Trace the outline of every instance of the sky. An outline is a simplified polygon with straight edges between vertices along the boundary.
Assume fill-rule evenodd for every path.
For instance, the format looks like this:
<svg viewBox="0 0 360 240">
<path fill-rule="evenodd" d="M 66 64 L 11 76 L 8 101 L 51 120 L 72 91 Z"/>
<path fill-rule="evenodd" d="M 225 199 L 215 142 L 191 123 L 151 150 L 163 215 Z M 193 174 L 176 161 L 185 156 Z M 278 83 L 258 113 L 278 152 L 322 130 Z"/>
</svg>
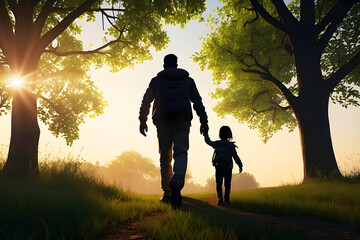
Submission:
<svg viewBox="0 0 360 240">
<path fill-rule="evenodd" d="M 152 77 L 162 70 L 163 58 L 166 54 L 173 53 L 177 55 L 179 67 L 187 70 L 195 81 L 209 117 L 209 134 L 212 140 L 217 140 L 219 128 L 224 125 L 228 125 L 232 129 L 235 143 L 238 147 L 238 153 L 244 165 L 244 172 L 252 173 L 262 187 L 268 187 L 301 182 L 303 175 L 303 167 L 299 134 L 297 127 L 293 132 L 289 133 L 285 130 L 277 133 L 265 144 L 261 140 L 257 131 L 249 129 L 246 124 L 240 124 L 231 115 L 221 119 L 213 110 L 217 102 L 208 95 L 214 90 L 211 70 L 201 71 L 199 66 L 191 59 L 192 55 L 201 49 L 201 37 L 205 37 L 210 31 L 205 22 L 191 21 L 184 30 L 177 26 L 166 26 L 170 42 L 165 50 L 158 52 L 153 51 L 153 60 L 144 62 L 133 69 L 125 69 L 118 73 L 111 73 L 108 67 L 91 71 L 92 79 L 103 93 L 109 105 L 105 110 L 104 114 L 94 119 L 87 119 L 85 123 L 80 126 L 80 138 L 71 147 L 67 146 L 64 139 L 54 137 L 41 122 L 40 125 L 41 130 L 40 143 L 40 161 L 51 158 L 72 156 L 93 163 L 99 162 L 101 166 L 112 160 L 124 151 L 135 151 L 153 160 L 155 164 L 159 167 L 159 156 L 156 129 L 151 120 L 148 120 L 149 131 L 146 138 L 139 133 L 138 113 L 143 95 Z M 345 109 L 330 103 L 329 112 L 331 131 L 334 149 L 340 169 L 347 172 L 355 168 L 360 170 L 360 108 L 349 107 Z M 193 177 L 195 182 L 204 185 L 207 179 L 214 175 L 214 169 L 211 164 L 212 148 L 205 144 L 203 137 L 199 132 L 200 124 L 195 112 L 190 133 L 190 148 L 188 154 L 188 169 Z M 98 33 L 102 31 L 101 22 L 90 25 L 84 25 L 84 33 L 82 37 L 85 49 L 92 43 L 99 44 L 102 36 Z M 0 117 L 0 150 L 5 156 L 10 139 L 10 116 Z M 220 4 L 215 1 L 210 1 L 204 14 L 205 17 Z M 238 171 L 238 166 L 234 166 L 233 173 Z"/>
</svg>

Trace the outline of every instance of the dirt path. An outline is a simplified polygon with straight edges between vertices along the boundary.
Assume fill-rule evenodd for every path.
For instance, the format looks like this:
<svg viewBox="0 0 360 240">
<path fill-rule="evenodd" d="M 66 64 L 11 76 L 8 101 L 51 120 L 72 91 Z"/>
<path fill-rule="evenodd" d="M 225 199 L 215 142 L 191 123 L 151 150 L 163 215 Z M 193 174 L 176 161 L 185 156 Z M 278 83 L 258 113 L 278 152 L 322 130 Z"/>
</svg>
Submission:
<svg viewBox="0 0 360 240">
<path fill-rule="evenodd" d="M 104 233 L 95 238 L 94 240 L 140 240 L 147 239 L 145 235 L 140 230 L 140 228 L 143 222 L 152 221 L 156 221 L 161 219 L 167 214 L 163 213 L 153 213 L 152 215 L 144 217 L 144 219 L 142 220 L 135 220 L 121 226 L 110 229 Z"/>
<path fill-rule="evenodd" d="M 310 239 L 353 239 L 360 240 L 360 231 L 350 226 L 346 226 L 337 222 L 307 218 L 299 218 L 283 216 L 276 216 L 264 214 L 260 214 L 234 208 L 231 207 L 231 204 L 226 206 L 217 206 L 217 199 L 213 197 L 211 198 L 207 198 L 203 201 L 190 198 L 184 198 L 184 206 L 188 206 L 188 208 L 207 213 L 208 218 L 218 218 L 228 219 L 228 221 L 224 222 L 224 226 L 232 227 L 236 228 L 236 222 L 240 220 L 250 221 L 255 224 L 264 224 L 276 228 L 296 231 L 304 233 Z"/>
<path fill-rule="evenodd" d="M 278 233 L 289 232 L 299 232 L 304 237 L 301 239 L 324 239 L 329 240 L 333 239 L 356 240 L 360 240 L 360 231 L 352 227 L 343 225 L 337 222 L 307 218 L 299 218 L 283 216 L 277 216 L 255 213 L 233 208 L 229 205 L 220 207 L 216 205 L 217 199 L 213 197 L 201 200 L 185 197 L 183 197 L 183 204 L 181 208 L 182 211 L 190 211 L 195 212 L 209 220 L 210 223 L 226 228 L 238 229 L 240 224 L 246 223 L 254 228 L 260 230 L 266 228 L 274 230 Z M 147 239 L 144 233 L 140 233 L 140 227 L 144 222 L 161 220 L 166 214 L 164 213 L 157 213 L 146 217 L 142 221 L 138 220 L 133 221 L 125 225 L 117 227 L 108 231 L 94 240 L 130 240 Z M 265 239 L 275 239 L 271 235 Z"/>
</svg>

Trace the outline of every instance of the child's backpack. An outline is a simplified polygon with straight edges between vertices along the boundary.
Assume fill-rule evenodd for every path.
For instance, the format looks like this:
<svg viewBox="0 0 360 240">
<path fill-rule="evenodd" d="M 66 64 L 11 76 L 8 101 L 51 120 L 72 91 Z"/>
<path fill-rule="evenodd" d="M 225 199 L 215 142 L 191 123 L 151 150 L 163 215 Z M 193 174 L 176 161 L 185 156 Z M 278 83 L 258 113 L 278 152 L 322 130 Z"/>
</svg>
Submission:
<svg viewBox="0 0 360 240">
<path fill-rule="evenodd" d="M 184 120 L 188 119 L 191 114 L 191 107 L 189 95 L 189 91 L 186 86 L 185 79 L 161 79 L 163 87 L 162 111 L 162 118 L 169 120 Z"/>
<path fill-rule="evenodd" d="M 214 151 L 214 152 L 212 160 L 213 166 L 217 167 L 215 168 L 226 169 L 231 169 L 233 165 L 232 160 L 232 156 L 230 152 L 230 147 L 228 143 L 224 141 L 220 141 L 218 142 L 218 146 Z"/>
</svg>

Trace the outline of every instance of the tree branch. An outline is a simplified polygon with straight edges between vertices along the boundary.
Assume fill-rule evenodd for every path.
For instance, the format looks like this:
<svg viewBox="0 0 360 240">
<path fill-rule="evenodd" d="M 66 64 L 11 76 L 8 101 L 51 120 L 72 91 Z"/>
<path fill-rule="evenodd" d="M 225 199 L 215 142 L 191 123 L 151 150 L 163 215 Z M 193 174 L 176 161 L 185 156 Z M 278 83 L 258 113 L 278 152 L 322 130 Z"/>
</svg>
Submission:
<svg viewBox="0 0 360 240">
<path fill-rule="evenodd" d="M 250 11 L 255 11 L 256 16 L 251 20 L 246 21 L 244 25 L 242 26 L 244 27 L 248 24 L 250 24 L 254 22 L 259 19 L 259 15 L 257 11 L 253 8 L 249 9 L 246 9 Z"/>
<path fill-rule="evenodd" d="M 270 98 L 269 103 L 273 104 L 273 105 L 281 110 L 286 110 L 291 109 L 291 106 L 282 106 L 273 100 L 271 99 Z"/>
<path fill-rule="evenodd" d="M 259 2 L 258 0 L 250 0 L 251 3 L 254 8 L 268 23 L 277 28 L 281 30 L 286 33 L 289 33 L 289 30 L 285 24 L 279 21 L 269 14 L 265 9 Z"/>
<path fill-rule="evenodd" d="M 264 112 L 273 111 L 277 109 L 275 107 L 271 107 L 271 108 L 261 110 L 257 110 L 254 108 L 252 108 L 253 111 L 257 113 L 263 113 Z"/>
<path fill-rule="evenodd" d="M 356 1 L 357 0 L 348 0 L 339 2 L 344 2 L 347 4 L 343 6 L 342 6 L 341 10 L 337 12 L 337 13 L 332 19 L 330 24 L 320 38 L 318 42 L 319 49 L 321 54 L 323 52 L 334 33 L 341 23 L 350 9 L 355 5 Z"/>
<path fill-rule="evenodd" d="M 360 53 L 359 51 L 356 55 L 340 68 L 325 81 L 328 83 L 328 84 L 330 92 L 332 92 L 335 88 L 345 76 L 351 72 L 354 68 L 360 64 Z"/>
<path fill-rule="evenodd" d="M 62 106 L 60 106 L 44 96 L 40 94 L 36 94 L 37 97 L 42 99 L 50 105 L 57 113 L 61 115 L 62 114 L 64 113 L 64 109 L 62 109 Z"/>
<path fill-rule="evenodd" d="M 108 8 L 91 8 L 85 11 L 88 12 L 101 12 L 108 11 L 125 12 L 126 10 L 127 9 L 122 9 Z M 66 7 L 68 8 L 60 7 L 52 7 L 51 10 L 51 12 L 69 12 L 74 10 L 76 8 L 74 7 Z"/>
<path fill-rule="evenodd" d="M 5 5 L 4 1 L 0 1 L 0 47 L 5 55 L 9 52 L 9 48 L 13 41 L 14 34 L 13 32 L 13 28 L 10 17 L 9 17 L 7 9 Z"/>
<path fill-rule="evenodd" d="M 300 21 L 307 27 L 305 28 L 311 29 L 314 27 L 315 21 L 315 9 L 314 0 L 301 0 L 300 3 Z"/>
<path fill-rule="evenodd" d="M 261 79 L 272 82 L 283 95 L 289 103 L 292 106 L 296 105 L 296 97 L 291 93 L 289 89 L 285 88 L 287 87 L 281 83 L 278 79 L 259 70 L 247 69 L 241 69 L 245 72 L 257 74 L 259 75 Z"/>
<path fill-rule="evenodd" d="M 58 36 L 76 19 L 89 9 L 97 0 L 86 0 L 85 2 L 75 9 L 70 13 L 58 24 L 53 28 L 46 33 L 40 40 L 40 47 L 45 50 L 46 47 Z"/>
<path fill-rule="evenodd" d="M 350 4 L 353 5 L 356 3 L 356 0 L 348 0 L 344 1 L 338 1 L 336 5 L 328 12 L 322 20 L 315 25 L 315 34 L 316 36 L 320 34 L 321 32 L 325 30 L 325 29 L 343 10 L 346 6 Z"/>
<path fill-rule="evenodd" d="M 283 0 L 271 0 L 274 5 L 275 6 L 280 17 L 283 21 L 283 23 L 291 28 L 296 26 L 298 23 L 298 21 L 291 12 L 285 4 Z M 308 1 L 310 0 L 306 0 Z"/>
<path fill-rule="evenodd" d="M 96 54 L 105 54 L 107 53 L 100 51 L 102 50 L 113 44 L 121 42 L 124 43 L 130 43 L 122 40 L 121 41 L 122 34 L 124 29 L 120 31 L 120 36 L 116 39 L 109 42 L 95 49 L 87 51 L 77 51 L 59 52 L 55 50 L 57 49 L 48 49 L 44 50 L 44 52 L 53 54 L 57 56 L 64 57 L 62 56 L 79 55 Z"/>
<path fill-rule="evenodd" d="M 51 11 L 51 9 L 53 5 L 56 1 L 57 0 L 47 0 L 42 9 L 34 23 L 36 30 L 37 37 L 38 36 L 40 36 L 42 30 L 47 18 L 49 15 Z"/>
<path fill-rule="evenodd" d="M 269 89 L 268 89 L 261 91 L 257 93 L 253 96 L 252 102 L 252 106 L 254 103 L 258 98 L 260 96 L 269 92 Z"/>
</svg>

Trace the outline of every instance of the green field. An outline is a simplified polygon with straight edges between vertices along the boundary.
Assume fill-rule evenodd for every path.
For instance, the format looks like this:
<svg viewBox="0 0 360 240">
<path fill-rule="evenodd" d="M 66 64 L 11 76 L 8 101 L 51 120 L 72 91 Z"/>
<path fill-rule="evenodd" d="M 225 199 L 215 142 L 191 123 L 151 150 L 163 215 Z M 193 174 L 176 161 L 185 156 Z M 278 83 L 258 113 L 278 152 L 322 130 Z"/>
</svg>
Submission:
<svg viewBox="0 0 360 240">
<path fill-rule="evenodd" d="M 360 186 L 359 175 L 338 180 L 313 182 L 306 184 L 231 192 L 231 205 L 223 207 L 212 206 L 207 203 L 207 197 L 214 197 L 215 193 L 200 194 L 185 196 L 182 211 L 172 211 L 169 205 L 158 202 L 159 196 L 139 195 L 124 191 L 114 186 L 105 185 L 99 180 L 92 177 L 86 176 L 79 171 L 79 163 L 58 161 L 45 163 L 40 166 L 41 176 L 34 178 L 18 180 L 12 179 L 0 174 L 0 239 L 94 239 L 107 230 L 117 226 L 129 224 L 132 220 L 138 220 L 155 212 L 162 212 L 166 215 L 160 219 L 142 222 L 140 231 L 151 239 L 306 239 L 310 237 L 316 239 L 307 232 L 303 232 L 283 226 L 272 226 L 266 223 L 228 213 L 223 209 L 244 209 L 252 212 L 295 217 L 308 217 L 339 222 L 356 229 L 360 229 Z"/>
<path fill-rule="evenodd" d="M 328 219 L 335 220 L 342 223 L 356 227 L 360 229 L 360 181 L 334 181 L 318 181 L 305 184 L 290 186 L 285 186 L 242 191 L 237 191 L 232 194 L 232 206 L 236 208 L 246 209 L 251 211 L 265 213 L 298 217 L 313 217 L 321 219 Z"/>
<path fill-rule="evenodd" d="M 167 211 L 168 206 L 159 203 L 158 198 L 136 195 L 122 190 L 113 186 L 108 186 L 93 178 L 85 176 L 79 172 L 78 163 L 72 162 L 54 162 L 45 164 L 40 167 L 41 174 L 40 178 L 18 180 L 10 179 L 2 175 L 0 177 L 0 239 L 92 239 L 103 231 L 114 226 L 125 223 L 130 220 L 139 218 L 150 213 Z"/>
</svg>

